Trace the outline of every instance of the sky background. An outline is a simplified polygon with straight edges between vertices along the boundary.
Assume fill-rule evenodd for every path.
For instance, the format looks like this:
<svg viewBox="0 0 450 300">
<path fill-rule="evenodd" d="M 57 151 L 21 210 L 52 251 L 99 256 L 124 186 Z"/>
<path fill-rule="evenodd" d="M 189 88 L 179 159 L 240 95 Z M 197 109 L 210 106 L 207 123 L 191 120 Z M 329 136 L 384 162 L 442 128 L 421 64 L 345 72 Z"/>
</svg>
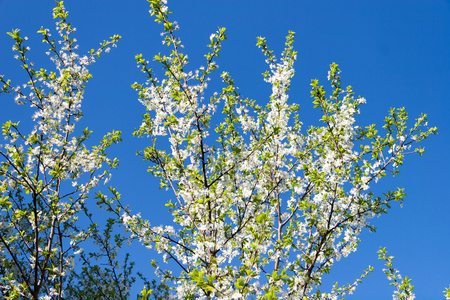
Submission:
<svg viewBox="0 0 450 300">
<path fill-rule="evenodd" d="M 407 157 L 399 175 L 381 180 L 372 190 L 378 194 L 397 187 L 404 187 L 407 194 L 403 209 L 395 203 L 388 214 L 372 221 L 379 228 L 375 234 L 364 231 L 358 251 L 335 265 L 330 275 L 324 277 L 324 287 L 330 287 L 335 280 L 342 284 L 353 281 L 370 264 L 376 268 L 348 299 L 391 299 L 393 289 L 382 271 L 383 263 L 376 258 L 380 246 L 387 247 L 389 255 L 395 255 L 394 266 L 411 279 L 417 299 L 443 299 L 442 290 L 450 285 L 449 149 L 450 71 L 450 1 L 383 1 L 305 1 L 291 0 L 269 1 L 236 1 L 169 0 L 169 8 L 173 11 L 172 20 L 177 20 L 181 29 L 178 33 L 190 58 L 192 69 L 204 64 L 203 56 L 210 36 L 219 26 L 227 28 L 228 40 L 223 43 L 221 56 L 217 61 L 220 67 L 219 72 L 226 70 L 232 75 L 243 96 L 251 98 L 262 104 L 268 103 L 271 87 L 264 82 L 261 74 L 267 68 L 260 50 L 255 45 L 257 36 L 265 36 L 271 49 L 278 55 L 282 50 L 288 30 L 296 31 L 295 48 L 298 52 L 295 76 L 291 83 L 290 101 L 300 104 L 300 116 L 305 128 L 310 124 L 316 124 L 320 114 L 312 108 L 309 81 L 315 77 L 325 86 L 329 64 L 335 62 L 340 65 L 343 85 L 352 85 L 356 94 L 366 97 L 367 101 L 357 121 L 360 126 L 376 123 L 381 125 L 390 107 L 405 107 L 412 119 L 423 112 L 428 114 L 429 125 L 439 127 L 439 135 L 430 137 L 424 144 L 426 152 L 421 158 L 417 155 Z M 167 47 L 162 46 L 160 35 L 162 28 L 150 18 L 148 2 L 141 0 L 119 1 L 67 0 L 65 5 L 70 14 L 69 19 L 77 29 L 75 36 L 80 44 L 80 53 L 84 53 L 115 33 L 123 35 L 117 46 L 90 68 L 94 78 L 88 83 L 83 104 L 84 117 L 77 128 L 89 127 L 94 132 L 92 141 L 96 141 L 113 129 L 122 131 L 124 142 L 113 147 L 110 154 L 119 158 L 121 167 L 113 173 L 112 184 L 121 192 L 122 198 L 135 212 L 139 211 L 155 225 L 171 223 L 171 217 L 165 211 L 164 203 L 173 197 L 171 193 L 158 190 L 159 181 L 146 172 L 147 164 L 134 154 L 146 145 L 145 139 L 132 138 L 132 132 L 141 122 L 141 116 L 145 111 L 130 86 L 134 81 L 143 82 L 145 78 L 136 67 L 134 56 L 141 53 L 150 61 L 157 52 L 167 53 Z M 11 52 L 12 39 L 5 33 L 13 28 L 21 28 L 21 34 L 29 37 L 30 55 L 37 65 L 49 66 L 41 36 L 35 32 L 43 25 L 57 35 L 52 18 L 53 1 L 31 0 L 0 0 L 0 73 L 20 84 L 25 78 Z M 30 108 L 15 106 L 12 97 L 0 95 L 0 122 L 23 120 L 25 127 L 30 119 Z M 138 270 L 153 274 L 148 262 L 156 254 L 134 245 L 132 258 L 139 262 Z M 152 63 L 157 75 L 161 73 L 157 64 Z"/>
</svg>

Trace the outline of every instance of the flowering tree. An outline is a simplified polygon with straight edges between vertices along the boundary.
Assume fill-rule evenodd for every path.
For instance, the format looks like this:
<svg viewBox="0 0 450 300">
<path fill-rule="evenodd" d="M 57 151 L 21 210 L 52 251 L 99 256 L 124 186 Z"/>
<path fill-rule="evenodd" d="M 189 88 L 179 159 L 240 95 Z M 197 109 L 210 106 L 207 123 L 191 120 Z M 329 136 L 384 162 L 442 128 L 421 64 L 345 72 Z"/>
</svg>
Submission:
<svg viewBox="0 0 450 300">
<path fill-rule="evenodd" d="M 1 210 L 0 233 L 0 294 L 2 299 L 61 299 L 97 295 L 107 299 L 107 295 L 122 299 L 127 298 L 129 292 L 125 289 L 133 279 L 129 277 L 131 266 L 126 263 L 122 274 L 117 274 L 118 264 L 115 258 L 123 238 L 119 237 L 113 242 L 111 234 L 115 221 L 109 220 L 104 231 L 100 231 L 84 203 L 89 191 L 97 185 L 99 181 L 108 179 L 111 169 L 117 166 L 117 159 L 108 159 L 106 151 L 109 146 L 121 140 L 119 131 L 106 134 L 100 144 L 89 149 L 84 145 L 91 132 L 87 128 L 80 132 L 75 131 L 76 122 L 82 117 L 81 104 L 86 83 L 92 76 L 87 69 L 102 53 L 107 52 L 121 37 L 116 35 L 103 42 L 98 50 L 93 50 L 83 57 L 78 54 L 76 40 L 70 36 L 76 29 L 67 21 L 68 13 L 60 1 L 54 9 L 53 16 L 57 20 L 58 41 L 53 40 L 48 29 L 41 28 L 38 32 L 42 34 L 43 40 L 49 47 L 48 54 L 55 67 L 54 71 L 37 68 L 27 59 L 27 53 L 30 49 L 25 45 L 27 38 L 21 37 L 18 29 L 8 33 L 15 41 L 13 50 L 30 80 L 21 87 L 15 86 L 1 75 L 1 92 L 15 94 L 16 104 L 29 104 L 34 110 L 33 118 L 35 125 L 30 133 L 23 132 L 18 123 L 7 121 L 2 128 L 7 143 L 0 146 L 0 204 Z M 99 251 L 83 255 L 80 243 L 88 239 L 98 245 Z M 80 275 L 74 271 L 74 259 L 76 254 L 80 254 L 81 263 L 86 266 Z M 93 259 L 101 257 L 106 260 L 106 268 L 100 268 Z M 80 214 L 87 217 L 83 223 L 79 223 Z"/>
<path fill-rule="evenodd" d="M 148 111 L 135 135 L 149 138 L 150 144 L 139 154 L 150 163 L 149 172 L 161 179 L 161 187 L 173 190 L 176 201 L 166 203 L 173 215 L 176 226 L 152 226 L 138 215 L 126 211 L 121 217 L 127 228 L 145 244 L 163 254 L 165 261 L 172 260 L 178 265 L 179 271 L 156 269 L 163 281 L 172 283 L 177 299 L 311 299 L 315 298 L 332 299 L 353 291 L 360 279 L 347 286 L 336 286 L 329 293 L 319 290 L 323 273 L 328 273 L 334 262 L 356 250 L 362 228 L 374 229 L 368 219 L 387 212 L 392 201 L 403 202 L 403 189 L 387 192 L 384 197 L 376 197 L 369 190 L 370 185 L 388 174 L 397 174 L 406 154 L 424 152 L 412 146 L 437 132 L 437 128 L 427 128 L 426 115 L 421 115 L 411 126 L 407 125 L 408 116 L 404 108 L 390 110 L 380 134 L 375 125 L 362 128 L 355 125 L 355 119 L 365 98 L 355 98 L 351 85 L 343 89 L 338 64 L 331 64 L 328 76 L 332 89 L 329 96 L 316 79 L 311 82 L 313 103 L 322 113 L 322 126 L 311 126 L 305 131 L 299 117 L 298 105 L 288 103 L 288 93 L 297 53 L 293 50 L 294 32 L 289 32 L 281 59 L 277 60 L 264 38 L 259 37 L 257 43 L 266 57 L 269 68 L 263 75 L 272 88 L 269 103 L 264 107 L 240 95 L 229 72 L 220 74 L 225 87 L 207 96 L 208 80 L 217 67 L 214 59 L 219 56 L 221 44 L 226 38 L 224 27 L 210 36 L 209 52 L 205 56 L 205 66 L 193 71 L 187 71 L 188 58 L 177 35 L 178 25 L 170 20 L 166 1 L 150 0 L 151 13 L 164 28 L 163 43 L 172 48 L 168 57 L 158 53 L 153 59 L 162 64 L 166 77 L 160 81 L 154 75 L 142 55 L 136 56 L 138 64 L 148 79 L 144 84 L 135 83 L 133 87 L 139 94 L 139 99 Z M 383 250 L 379 256 L 387 261 L 387 276 L 395 281 L 398 299 L 412 298 L 412 288 L 407 278 L 403 281 L 392 268 L 391 259 Z M 157 137 L 166 137 L 170 144 L 170 150 L 159 146 Z M 221 111 L 224 122 L 216 122 Z"/>
<path fill-rule="evenodd" d="M 151 15 L 164 27 L 163 43 L 172 48 L 168 55 L 157 54 L 154 58 L 165 70 L 165 78 L 158 81 L 142 54 L 136 56 L 138 66 L 147 77 L 146 83 L 132 84 L 147 112 L 135 135 L 148 138 L 149 146 L 139 153 L 150 165 L 148 172 L 161 179 L 161 187 L 172 191 L 176 199 L 166 204 L 174 218 L 175 225 L 154 226 L 121 202 L 120 195 L 115 188 L 110 188 L 111 197 L 101 191 L 96 193 L 98 204 L 115 214 L 101 231 L 97 225 L 97 216 L 84 204 L 89 192 L 102 180 L 107 181 L 111 169 L 117 167 L 117 160 L 107 157 L 106 148 L 122 140 L 118 131 L 107 134 L 98 146 L 88 149 L 85 143 L 91 132 L 86 129 L 78 135 L 74 126 L 82 115 L 80 106 L 85 86 L 91 75 L 86 68 L 120 39 L 117 34 L 86 56 L 76 55 L 76 40 L 69 36 L 76 30 L 66 21 L 68 14 L 61 1 L 54 10 L 60 42 L 52 41 L 48 29 L 40 30 L 56 68 L 54 72 L 35 68 L 26 58 L 27 48 L 17 29 L 10 33 L 15 41 L 14 50 L 30 80 L 21 88 L 0 76 L 2 92 L 15 94 L 17 104 L 29 103 L 35 110 L 35 127 L 30 134 L 21 133 L 18 123 L 8 122 L 2 127 L 7 144 L 1 145 L 0 194 L 1 215 L 0 232 L 0 292 L 4 299 L 128 299 L 134 278 L 128 255 L 122 267 L 118 262 L 118 252 L 127 238 L 113 233 L 117 223 L 122 223 L 135 239 L 163 254 L 164 262 L 173 261 L 175 268 L 164 268 L 152 261 L 161 285 L 146 280 L 140 299 L 276 299 L 335 299 L 352 292 L 373 267 L 366 269 L 360 278 L 345 286 L 335 285 L 330 292 L 321 290 L 321 280 L 335 262 L 356 251 L 361 230 L 366 227 L 373 230 L 370 219 L 387 212 L 393 201 L 402 202 L 405 195 L 402 188 L 379 197 L 370 192 L 370 185 L 388 174 L 397 174 L 406 154 L 423 153 L 423 148 L 414 146 L 438 130 L 427 126 L 426 115 L 422 115 L 409 125 L 406 109 L 391 109 L 380 130 L 375 125 L 356 127 L 356 118 L 366 99 L 354 96 L 351 86 L 342 88 L 339 65 L 331 63 L 328 78 L 331 84 L 329 95 L 317 79 L 311 81 L 313 105 L 322 112 L 321 125 L 305 128 L 299 118 L 299 105 L 288 103 L 288 93 L 297 53 L 293 50 L 294 32 L 289 32 L 281 58 L 277 59 L 262 36 L 256 40 L 270 69 L 262 75 L 273 88 L 268 104 L 263 106 L 242 96 L 229 73 L 222 72 L 223 89 L 208 93 L 208 83 L 219 66 L 215 63 L 226 35 L 223 27 L 210 36 L 204 67 L 188 71 L 188 58 L 177 35 L 178 24 L 169 20 L 170 13 L 165 0 L 150 0 Z M 402 278 L 385 249 L 380 249 L 379 257 L 386 262 L 385 272 L 395 288 L 395 299 L 414 299 L 413 288 L 408 277 Z M 96 251 L 84 253 L 80 246 L 86 240 L 99 247 Z M 158 141 L 167 138 L 170 147 L 163 147 Z M 82 269 L 73 267 L 75 259 L 80 263 Z M 450 300 L 450 288 L 445 294 Z"/>
</svg>

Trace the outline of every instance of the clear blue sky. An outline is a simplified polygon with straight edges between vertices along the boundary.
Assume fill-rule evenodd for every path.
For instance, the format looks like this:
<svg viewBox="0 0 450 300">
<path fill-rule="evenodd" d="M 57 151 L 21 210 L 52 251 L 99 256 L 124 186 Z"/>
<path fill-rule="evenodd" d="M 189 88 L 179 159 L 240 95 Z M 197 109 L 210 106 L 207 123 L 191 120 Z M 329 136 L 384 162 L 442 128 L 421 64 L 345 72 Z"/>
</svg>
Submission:
<svg viewBox="0 0 450 300">
<path fill-rule="evenodd" d="M 412 119 L 423 112 L 428 114 L 430 125 L 439 127 L 439 135 L 430 137 L 423 145 L 427 151 L 424 156 L 409 156 L 397 177 L 379 181 L 374 191 L 380 193 L 390 188 L 404 187 L 407 195 L 403 209 L 395 204 L 389 214 L 372 221 L 378 228 L 376 233 L 364 232 L 358 251 L 336 265 L 325 284 L 335 280 L 345 283 L 359 276 L 370 263 L 376 269 L 348 299 L 391 299 L 392 289 L 382 271 L 382 262 L 378 260 L 376 252 L 380 246 L 387 247 L 401 273 L 413 279 L 417 299 L 443 299 L 442 290 L 450 285 L 450 228 L 449 165 L 450 57 L 450 0 L 412 1 L 321 1 L 282 0 L 278 1 L 196 0 L 169 0 L 173 20 L 177 20 L 181 28 L 179 33 L 194 68 L 201 65 L 210 34 L 219 27 L 226 27 L 228 36 L 218 63 L 221 70 L 229 71 L 243 95 L 264 104 L 268 101 L 270 86 L 263 82 L 261 74 L 266 68 L 263 55 L 255 45 L 257 36 L 265 36 L 275 53 L 281 52 L 288 29 L 296 32 L 295 47 L 299 54 L 289 100 L 300 103 L 302 119 L 306 125 L 316 122 L 318 115 L 312 108 L 309 83 L 313 77 L 325 84 L 329 63 L 336 62 L 341 66 L 344 85 L 352 85 L 357 95 L 363 95 L 367 100 L 358 120 L 360 125 L 382 122 L 390 107 L 406 107 Z M 134 155 L 146 143 L 131 136 L 133 129 L 139 126 L 144 109 L 129 84 L 145 81 L 135 64 L 134 55 L 142 52 L 150 61 L 154 55 L 167 49 L 160 42 L 161 27 L 150 18 L 148 3 L 144 0 L 118 1 L 66 0 L 65 5 L 70 14 L 69 19 L 77 29 L 76 35 L 83 51 L 97 47 L 98 43 L 116 33 L 124 36 L 116 48 L 101 58 L 91 69 L 94 77 L 88 84 L 83 105 L 84 117 L 79 127 L 89 126 L 96 139 L 112 129 L 123 131 L 124 142 L 111 151 L 121 162 L 119 170 L 113 173 L 112 182 L 135 211 L 139 211 L 155 225 L 172 222 L 163 204 L 173 195 L 158 190 L 158 181 L 146 172 L 147 165 Z M 38 30 L 41 25 L 55 32 L 51 12 L 55 2 L 38 0 L 0 0 L 0 73 L 17 80 L 23 79 L 11 50 L 12 40 L 5 32 L 20 27 L 22 33 L 30 38 L 31 56 L 38 65 L 42 62 L 48 63 Z M 1 95 L 0 100 L 0 121 L 30 119 L 29 111 L 12 104 L 12 98 Z M 137 248 L 133 258 L 139 260 L 139 270 L 144 271 L 154 253 Z"/>
</svg>

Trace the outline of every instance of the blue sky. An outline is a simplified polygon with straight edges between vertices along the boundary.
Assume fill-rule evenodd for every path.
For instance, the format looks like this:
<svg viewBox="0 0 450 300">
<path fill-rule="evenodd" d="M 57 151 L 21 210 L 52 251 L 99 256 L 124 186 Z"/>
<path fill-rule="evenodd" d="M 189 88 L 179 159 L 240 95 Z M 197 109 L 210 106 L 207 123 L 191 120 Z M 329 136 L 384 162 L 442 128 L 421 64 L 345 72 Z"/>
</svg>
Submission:
<svg viewBox="0 0 450 300">
<path fill-rule="evenodd" d="M 281 53 L 288 30 L 296 31 L 295 47 L 298 52 L 295 77 L 292 82 L 290 100 L 300 104 L 302 119 L 305 125 L 317 122 L 319 114 L 312 109 L 309 81 L 317 77 L 325 86 L 329 63 L 336 62 L 341 66 L 343 85 L 353 85 L 355 93 L 368 99 L 358 120 L 360 126 L 374 123 L 381 124 L 390 107 L 405 107 L 413 119 L 422 112 L 428 113 L 429 125 L 439 127 L 439 135 L 430 137 L 423 145 L 427 151 L 424 156 L 408 156 L 399 176 L 380 181 L 373 190 L 378 193 L 403 186 L 407 194 L 403 209 L 395 204 L 389 214 L 372 221 L 378 228 L 376 233 L 363 232 L 358 251 L 336 265 L 324 285 L 336 280 L 344 284 L 359 276 L 369 264 L 376 268 L 349 299 L 389 299 L 393 291 L 382 271 L 382 262 L 378 260 L 376 252 L 380 246 L 387 247 L 389 254 L 395 256 L 394 266 L 411 279 L 418 299 L 443 299 L 442 290 L 450 285 L 450 217 L 449 172 L 450 124 L 448 120 L 450 76 L 450 0 L 417 1 L 307 1 L 291 0 L 269 1 L 237 1 L 169 0 L 169 8 L 173 11 L 172 20 L 177 20 L 181 28 L 179 33 L 193 68 L 202 65 L 209 37 L 219 26 L 227 28 L 228 40 L 224 42 L 221 57 L 217 61 L 221 70 L 229 71 L 243 95 L 263 104 L 269 100 L 270 86 L 263 82 L 261 74 L 266 68 L 263 55 L 255 45 L 257 36 L 265 36 L 270 47 L 277 53 Z M 77 29 L 76 35 L 82 52 L 97 47 L 100 42 L 116 33 L 123 36 L 117 47 L 91 67 L 94 77 L 88 84 L 83 105 L 84 117 L 79 125 L 94 130 L 93 138 L 97 139 L 113 129 L 122 131 L 124 142 L 112 149 L 111 154 L 120 158 L 120 169 L 114 173 L 112 182 L 123 195 L 123 199 L 154 224 L 169 223 L 170 219 L 163 204 L 173 195 L 158 190 L 159 181 L 146 172 L 147 165 L 134 155 L 147 144 L 131 136 L 134 128 L 140 125 L 144 110 L 130 86 L 134 81 L 143 82 L 144 78 L 136 67 L 134 55 L 141 53 L 150 60 L 155 54 L 168 50 L 160 42 L 161 27 L 150 18 L 146 0 L 110 1 L 66 0 L 65 5 L 70 14 L 69 19 Z M 56 34 L 51 14 L 55 2 L 32 0 L 0 0 L 0 73 L 17 80 L 23 79 L 11 50 L 12 40 L 5 33 L 13 28 L 21 28 L 21 33 L 29 37 L 32 61 L 49 65 L 38 31 L 42 25 Z M 1 95 L 0 100 L 0 121 L 30 120 L 29 110 L 14 105 L 11 97 Z M 136 246 L 134 258 L 140 261 L 140 270 L 154 254 Z"/>
</svg>

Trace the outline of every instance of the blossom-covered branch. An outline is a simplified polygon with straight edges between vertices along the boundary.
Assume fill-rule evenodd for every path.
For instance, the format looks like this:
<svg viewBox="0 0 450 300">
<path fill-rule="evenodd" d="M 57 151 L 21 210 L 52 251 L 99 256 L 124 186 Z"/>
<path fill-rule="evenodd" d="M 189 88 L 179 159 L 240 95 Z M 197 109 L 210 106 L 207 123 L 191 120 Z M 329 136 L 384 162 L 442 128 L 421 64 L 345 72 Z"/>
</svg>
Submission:
<svg viewBox="0 0 450 300">
<path fill-rule="evenodd" d="M 80 227 L 77 220 L 89 192 L 100 181 L 109 179 L 111 169 L 117 167 L 117 159 L 108 158 L 106 151 L 109 146 L 122 140 L 118 131 L 107 134 L 98 146 L 88 149 L 84 142 L 88 139 L 91 132 L 87 128 L 80 132 L 75 131 L 76 124 L 82 116 L 81 105 L 86 84 L 91 77 L 88 68 L 103 52 L 109 52 L 109 47 L 114 47 L 121 36 L 116 35 L 101 43 L 101 47 L 83 56 L 77 54 L 78 45 L 72 35 L 76 29 L 67 21 L 68 14 L 61 0 L 53 10 L 53 18 L 57 20 L 56 27 L 58 34 L 58 41 L 52 39 L 50 31 L 41 27 L 38 33 L 42 34 L 43 40 L 49 47 L 47 54 L 54 65 L 53 71 L 35 67 L 34 63 L 28 60 L 27 53 L 30 49 L 26 44 L 27 38 L 20 35 L 19 28 L 8 33 L 14 41 L 13 51 L 17 52 L 15 56 L 30 80 L 22 86 L 16 86 L 9 80 L 0 77 L 2 93 L 14 93 L 16 104 L 28 104 L 35 110 L 32 119 L 35 125 L 28 135 L 22 132 L 18 123 L 7 121 L 2 127 L 6 143 L 0 146 L 0 204 L 1 208 L 0 237 L 0 257 L 1 261 L 0 290 L 2 298 L 11 299 L 25 298 L 36 299 L 63 299 L 67 275 L 74 272 L 74 254 L 80 252 L 79 244 L 88 238 L 92 233 Z"/>
<path fill-rule="evenodd" d="M 359 280 L 345 288 L 335 288 L 329 295 L 318 290 L 323 274 L 328 273 L 334 262 L 356 250 L 361 230 L 366 227 L 374 229 L 368 219 L 387 212 L 392 201 L 403 201 L 403 189 L 386 193 L 384 198 L 373 196 L 369 186 L 390 172 L 396 175 L 406 153 L 422 153 L 421 148 L 411 149 L 412 144 L 424 140 L 438 129 L 426 127 L 426 115 L 422 115 L 411 128 L 407 126 L 408 115 L 404 109 L 391 109 L 383 127 L 386 135 L 380 135 L 374 125 L 361 128 L 355 125 L 360 106 L 367 101 L 361 97 L 355 98 L 352 86 L 342 89 L 339 65 L 332 63 L 328 75 L 332 90 L 329 97 L 317 80 L 312 80 L 313 106 L 321 110 L 323 126 L 311 126 L 305 131 L 299 119 L 299 106 L 288 102 L 288 93 L 297 54 L 293 49 L 294 33 L 289 32 L 281 59 L 277 60 L 264 38 L 258 38 L 257 45 L 266 57 L 269 68 L 263 79 L 273 86 L 267 107 L 257 106 L 255 101 L 242 98 L 229 73 L 223 72 L 221 76 L 225 85 L 221 92 L 212 92 L 208 102 L 205 97 L 210 74 L 219 66 L 211 59 L 218 56 L 225 34 L 222 28 L 210 37 L 210 53 L 206 54 L 206 66 L 190 72 L 185 71 L 188 60 L 176 35 L 179 25 L 169 20 L 170 12 L 164 0 L 150 0 L 151 13 L 164 27 L 164 43 L 173 48 L 168 56 L 158 54 L 153 59 L 162 64 L 166 77 L 161 81 L 155 77 L 143 55 L 136 56 L 139 68 L 146 74 L 147 80 L 144 84 L 135 83 L 133 87 L 139 92 L 139 99 L 148 111 L 135 135 L 148 138 L 151 143 L 140 155 L 151 163 L 149 170 L 154 176 L 161 177 L 161 187 L 171 188 L 177 201 L 167 203 L 174 217 L 175 226 L 154 226 L 126 209 L 122 216 L 125 225 L 147 245 L 164 254 L 165 260 L 175 260 L 182 271 L 167 270 L 160 273 L 164 280 L 172 283 L 178 300 L 193 297 L 197 299 L 238 299 L 254 297 L 260 299 L 301 299 L 352 292 Z M 157 137 L 169 140 L 170 150 L 158 145 Z M 220 110 L 224 119 L 221 123 L 214 122 Z"/>
</svg>

